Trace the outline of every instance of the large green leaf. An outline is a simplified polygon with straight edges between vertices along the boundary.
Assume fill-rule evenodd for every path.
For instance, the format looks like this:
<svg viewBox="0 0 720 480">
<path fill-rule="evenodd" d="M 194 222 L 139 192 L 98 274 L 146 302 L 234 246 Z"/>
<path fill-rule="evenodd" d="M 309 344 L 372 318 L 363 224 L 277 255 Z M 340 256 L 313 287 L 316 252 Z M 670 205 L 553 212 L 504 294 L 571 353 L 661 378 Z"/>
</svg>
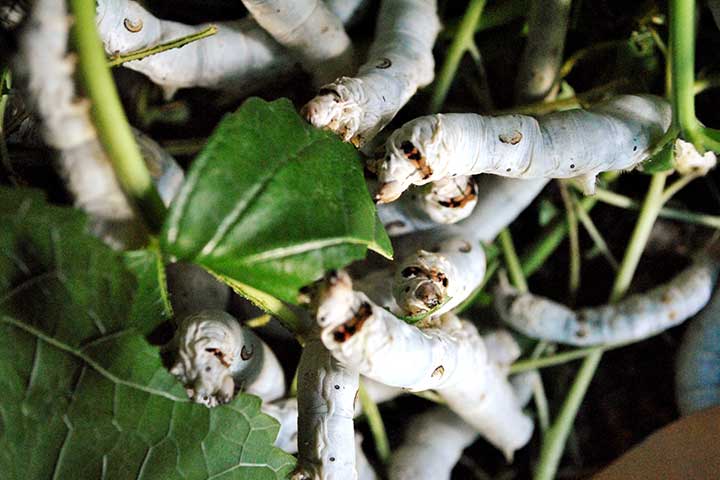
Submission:
<svg viewBox="0 0 720 480">
<path fill-rule="evenodd" d="M 356 150 L 329 133 L 313 128 L 298 115 L 290 102 L 284 99 L 268 102 L 252 97 L 237 110 L 222 121 L 199 156 L 195 160 L 165 224 L 163 235 L 164 247 L 168 253 L 180 259 L 197 263 L 220 275 L 294 303 L 299 288 L 320 277 L 328 269 L 340 268 L 364 256 L 368 247 L 390 257 L 392 252 L 389 240 L 380 222 L 364 181 L 361 161 Z"/>
<path fill-rule="evenodd" d="M 48 206 L 36 192 L 0 189 L 0 350 L 0 477 L 4 479 L 171 479 L 178 478 L 269 479 L 284 478 L 292 468 L 295 459 L 272 446 L 278 430 L 277 421 L 259 412 L 259 398 L 241 394 L 231 404 L 210 410 L 189 401 L 181 385 L 163 368 L 158 348 L 149 344 L 143 335 L 165 321 L 166 306 L 161 294 L 159 262 L 153 252 L 137 252 L 128 256 L 114 252 L 86 233 L 85 216 L 71 209 Z"/>
</svg>

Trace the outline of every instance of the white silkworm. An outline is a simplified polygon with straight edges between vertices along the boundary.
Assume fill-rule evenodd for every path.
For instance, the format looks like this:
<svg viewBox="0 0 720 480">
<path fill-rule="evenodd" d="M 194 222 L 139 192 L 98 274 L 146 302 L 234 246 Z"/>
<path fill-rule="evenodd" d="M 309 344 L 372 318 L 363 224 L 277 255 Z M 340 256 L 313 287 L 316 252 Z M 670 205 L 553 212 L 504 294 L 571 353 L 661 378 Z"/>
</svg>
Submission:
<svg viewBox="0 0 720 480">
<path fill-rule="evenodd" d="M 441 480 L 450 479 L 452 470 L 460 458 L 464 449 L 474 442 L 478 434 L 476 430 L 447 408 L 436 407 L 410 420 L 410 425 L 404 435 L 404 440 L 401 446 L 392 453 L 388 470 L 389 480 L 413 480 L 424 479 Z"/>
<path fill-rule="evenodd" d="M 304 346 L 298 370 L 298 464 L 292 478 L 296 480 L 326 479 L 331 480 L 357 480 L 355 457 L 354 420 L 355 401 L 359 386 L 359 374 L 355 369 L 345 366 L 332 356 L 319 338 L 315 337 L 308 340 Z"/>
<path fill-rule="evenodd" d="M 484 279 L 486 262 L 483 249 L 478 242 L 470 242 L 463 236 L 438 234 L 427 247 L 430 251 L 420 250 L 402 262 L 397 269 L 394 280 L 393 291 L 397 304 L 402 311 L 414 315 L 440 307 L 434 312 L 434 316 L 452 310 L 465 300 Z"/>
<path fill-rule="evenodd" d="M 496 308 L 505 322 L 524 334 L 533 338 L 555 342 L 580 346 L 596 345 L 635 341 L 649 337 L 681 323 L 704 307 L 710 299 L 718 268 L 715 262 L 705 259 L 694 263 L 668 282 L 655 288 L 644 294 L 633 295 L 618 303 L 586 308 L 575 311 L 550 299 L 529 293 L 521 293 L 509 285 L 506 278 L 502 278 L 499 286 L 496 290 Z"/>
<path fill-rule="evenodd" d="M 320 0 L 243 0 L 243 3 L 257 21 L 277 42 L 298 54 L 305 69 L 315 77 L 315 81 L 320 85 L 335 78 L 350 68 L 352 64 L 352 42 L 343 27 L 342 21 Z"/>
<path fill-rule="evenodd" d="M 262 411 L 278 420 L 280 424 L 280 430 L 274 446 L 281 448 L 289 453 L 296 453 L 298 450 L 298 407 L 297 398 L 293 397 L 279 400 L 272 402 L 263 404 Z M 363 377 L 362 382 L 365 389 L 368 394 L 373 401 L 378 404 L 392 399 L 404 392 L 400 389 L 387 386 Z M 362 413 L 362 408 L 359 402 L 355 402 L 354 416 L 356 417 Z M 358 472 L 361 467 L 358 465 Z"/>
<path fill-rule="evenodd" d="M 513 452 L 528 442 L 534 425 L 523 413 L 505 376 L 493 362 L 489 361 L 483 341 L 474 326 L 449 314 L 440 318 L 441 328 L 428 328 L 421 330 L 406 323 L 372 302 L 364 293 L 353 291 L 350 278 L 343 272 L 330 276 L 325 297 L 317 309 L 317 321 L 322 329 L 321 339 L 334 358 L 343 364 L 378 382 L 415 391 L 434 389 L 445 399 L 449 407 L 510 458 Z"/>
<path fill-rule="evenodd" d="M 317 127 L 328 129 L 340 135 L 345 140 L 361 146 L 374 137 L 387 124 L 415 93 L 417 89 L 428 85 L 434 78 L 434 63 L 432 48 L 440 27 L 435 0 L 383 0 L 379 11 L 374 40 L 367 60 L 354 77 L 342 77 L 320 89 L 320 93 L 303 108 L 303 113 L 310 122 Z"/>
<path fill-rule="evenodd" d="M 231 401 L 236 389 L 258 396 L 265 401 L 272 401 L 283 396 L 285 389 L 283 371 L 276 357 L 266 344 L 247 328 L 242 328 L 237 320 L 228 313 L 218 310 L 204 310 L 186 317 L 181 324 L 173 341 L 177 349 L 176 361 L 170 371 L 186 388 L 189 396 L 196 402 L 211 407 Z"/>
<path fill-rule="evenodd" d="M 442 114 L 420 117 L 405 124 L 391 135 L 386 144 L 386 156 L 375 166 L 381 185 L 376 195 L 378 202 L 392 202 L 412 184 L 420 185 L 451 176 L 487 173 L 516 178 L 577 178 L 582 184 L 586 193 L 594 192 L 596 174 L 610 170 L 628 170 L 647 159 L 651 150 L 671 124 L 671 107 L 663 98 L 646 95 L 621 95 L 586 110 L 578 109 L 559 112 L 536 118 L 524 115 L 507 115 L 492 117 L 473 114 Z"/>
<path fill-rule="evenodd" d="M 676 397 L 679 409 L 684 416 L 720 404 L 720 294 L 716 290 L 710 303 L 692 320 L 685 333 L 676 358 Z"/>
<path fill-rule="evenodd" d="M 421 230 L 426 230 L 436 227 L 440 224 L 451 224 L 459 222 L 471 215 L 478 201 L 477 183 L 472 176 L 458 176 L 434 182 L 425 187 L 414 189 L 402 197 L 399 201 L 378 206 L 378 214 L 389 235 L 394 236 Z"/>
<path fill-rule="evenodd" d="M 518 103 L 531 103 L 545 100 L 553 96 L 558 87 L 557 78 L 561 66 L 571 4 L 571 0 L 532 0 L 528 16 L 528 37 L 519 66 L 516 82 L 516 99 Z"/>
<path fill-rule="evenodd" d="M 142 73 L 164 89 L 166 97 L 171 97 L 179 88 L 200 87 L 233 91 L 244 91 L 291 71 L 297 62 L 293 55 L 280 45 L 253 20 L 248 18 L 243 20 L 217 23 L 218 31 L 215 35 L 193 43 L 139 60 L 124 63 L 123 66 Z M 126 54 L 142 48 L 152 47 L 206 29 L 209 25 L 205 24 L 192 26 L 170 21 L 159 19 L 132 0 L 98 0 L 96 22 L 107 53 L 111 55 Z M 363 4 L 365 0 L 328 0 L 329 8 L 345 22 Z"/>
<path fill-rule="evenodd" d="M 98 140 L 97 133 L 89 115 L 89 102 L 77 98 L 72 74 L 76 64 L 66 53 L 69 25 L 64 1 L 40 0 L 34 7 L 26 29 L 21 34 L 19 40 L 19 52 L 14 71 L 26 79 L 26 88 L 43 125 L 43 135 L 47 144 L 58 150 L 58 163 L 62 174 L 75 198 L 75 205 L 90 215 L 92 232 L 117 249 L 123 247 L 142 234 L 142 226 L 135 221 L 133 212 L 115 177 L 112 166 Z"/>
</svg>

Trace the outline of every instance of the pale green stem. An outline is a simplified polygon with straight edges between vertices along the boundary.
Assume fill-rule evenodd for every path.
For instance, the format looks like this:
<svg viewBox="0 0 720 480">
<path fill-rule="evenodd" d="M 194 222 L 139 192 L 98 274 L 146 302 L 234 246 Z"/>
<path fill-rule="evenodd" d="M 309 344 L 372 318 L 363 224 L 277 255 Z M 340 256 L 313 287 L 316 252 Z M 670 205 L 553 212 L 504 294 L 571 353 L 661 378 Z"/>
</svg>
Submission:
<svg viewBox="0 0 720 480">
<path fill-rule="evenodd" d="M 440 111 L 444 103 L 451 85 L 454 79 L 459 65 L 463 55 L 467 50 L 473 40 L 474 34 L 485 4 L 485 0 L 471 0 L 463 18 L 460 23 L 456 34 L 448 50 L 443 64 L 437 76 L 429 106 L 430 113 L 436 113 Z"/>
<path fill-rule="evenodd" d="M 585 358 L 554 423 L 543 438 L 540 458 L 534 476 L 534 480 L 550 480 L 554 478 L 562 456 L 568 436 L 579 408 L 599 363 L 602 357 L 602 348 L 592 352 Z M 654 174 L 639 217 L 617 274 L 610 298 L 610 302 L 616 302 L 624 296 L 627 291 L 648 239 L 650 232 L 662 205 L 661 201 L 667 173 Z"/>
<path fill-rule="evenodd" d="M 580 273 L 581 263 L 579 242 L 578 223 L 577 217 L 570 194 L 566 184 L 562 181 L 558 181 L 559 188 L 566 212 L 566 217 L 568 228 L 569 248 L 570 252 L 569 275 L 568 285 L 570 296 L 573 304 L 580 286 Z"/>
<path fill-rule="evenodd" d="M 528 286 L 514 246 L 510 232 L 506 227 L 500 233 L 498 238 L 499 238 L 512 284 L 521 292 L 528 292 Z"/>
<path fill-rule="evenodd" d="M 73 33 L 76 48 L 79 55 L 79 71 L 86 91 L 92 103 L 92 113 L 98 133 L 112 163 L 121 186 L 133 203 L 151 231 L 156 232 L 160 230 L 166 214 L 166 209 L 154 185 L 129 125 L 108 66 L 102 44 L 96 30 L 95 17 L 95 0 L 69 0 L 75 18 Z"/>
<path fill-rule="evenodd" d="M 390 449 L 389 442 L 381 415 L 376 404 L 367 392 L 361 381 L 359 389 L 359 397 L 363 411 L 367 419 L 374 441 L 375 446 L 378 456 L 383 463 L 387 462 L 390 456 Z"/>
<path fill-rule="evenodd" d="M 107 59 L 107 66 L 114 67 L 130 61 L 138 60 L 173 49 L 182 47 L 190 43 L 212 36 L 218 32 L 218 27 L 211 25 L 203 30 L 156 46 L 142 49 L 122 55 L 113 56 Z"/>
</svg>

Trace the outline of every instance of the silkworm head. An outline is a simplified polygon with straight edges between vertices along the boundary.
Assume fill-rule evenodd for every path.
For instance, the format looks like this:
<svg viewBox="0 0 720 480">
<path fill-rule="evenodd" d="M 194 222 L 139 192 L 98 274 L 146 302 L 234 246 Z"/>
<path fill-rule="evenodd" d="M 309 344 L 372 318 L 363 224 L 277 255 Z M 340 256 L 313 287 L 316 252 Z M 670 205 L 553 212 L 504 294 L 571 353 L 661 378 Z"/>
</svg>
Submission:
<svg viewBox="0 0 720 480">
<path fill-rule="evenodd" d="M 386 203 L 394 200 L 412 184 L 421 185 L 446 177 L 443 169 L 439 170 L 437 165 L 438 149 L 443 146 L 439 136 L 441 115 L 432 115 L 418 118 L 404 125 L 393 133 L 386 143 L 384 160 L 377 165 L 378 180 L 383 184 L 376 197 L 379 202 Z"/>
<path fill-rule="evenodd" d="M 355 301 L 355 296 L 352 287 L 352 282 L 348 274 L 344 271 L 330 272 L 325 278 L 316 284 L 312 295 L 311 306 L 311 310 L 314 312 L 317 323 L 322 328 L 340 324 L 346 321 Z"/>
<path fill-rule="evenodd" d="M 442 255 L 421 250 L 414 257 L 403 263 L 395 276 L 393 293 L 398 304 L 408 314 L 414 315 L 429 311 L 443 303 L 447 300 L 453 269 Z"/>
</svg>

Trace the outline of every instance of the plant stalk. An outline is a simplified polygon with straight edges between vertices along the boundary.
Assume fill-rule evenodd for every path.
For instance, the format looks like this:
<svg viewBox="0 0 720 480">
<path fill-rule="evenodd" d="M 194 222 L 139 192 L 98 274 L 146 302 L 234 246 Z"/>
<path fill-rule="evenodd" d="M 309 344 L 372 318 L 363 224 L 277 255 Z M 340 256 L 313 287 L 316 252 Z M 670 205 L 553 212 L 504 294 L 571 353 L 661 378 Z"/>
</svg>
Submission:
<svg viewBox="0 0 720 480">
<path fill-rule="evenodd" d="M 73 37 L 79 57 L 79 71 L 86 91 L 92 103 L 92 113 L 98 133 L 112 163 L 121 186 L 144 220 L 151 232 L 158 233 L 166 216 L 166 209 L 153 183 L 140 151 L 135 141 L 117 92 L 95 24 L 95 0 L 70 0 L 70 5 L 75 18 L 73 29 Z"/>
</svg>

